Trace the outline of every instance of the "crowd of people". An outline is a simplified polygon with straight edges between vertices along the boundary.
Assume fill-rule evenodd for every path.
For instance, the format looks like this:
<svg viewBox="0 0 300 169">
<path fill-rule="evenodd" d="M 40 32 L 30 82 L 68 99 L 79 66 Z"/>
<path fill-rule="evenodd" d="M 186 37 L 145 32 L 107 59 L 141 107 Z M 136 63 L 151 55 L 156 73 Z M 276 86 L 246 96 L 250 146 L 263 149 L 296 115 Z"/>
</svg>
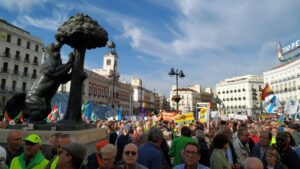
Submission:
<svg viewBox="0 0 300 169">
<path fill-rule="evenodd" d="M 97 122 L 97 126 L 106 130 L 107 137 L 96 144 L 94 153 L 87 154 L 87 147 L 79 143 L 71 135 L 58 132 L 53 134 L 50 139 L 49 144 L 44 144 L 40 136 L 34 133 L 24 136 L 22 130 L 14 130 L 9 133 L 7 137 L 7 143 L 0 147 L 0 168 L 23 169 L 122 169 L 204 169 L 298 169 L 300 162 L 300 125 L 293 120 L 287 121 L 280 125 L 276 122 L 270 120 L 253 122 L 251 121 L 240 121 L 232 120 L 224 121 L 220 120 L 217 124 L 211 124 L 208 126 L 197 121 L 197 122 L 186 124 L 177 124 L 173 122 L 161 121 L 152 121 L 151 119 L 144 121 L 130 121 L 126 120 L 118 121 L 112 121 L 102 120 Z"/>
</svg>

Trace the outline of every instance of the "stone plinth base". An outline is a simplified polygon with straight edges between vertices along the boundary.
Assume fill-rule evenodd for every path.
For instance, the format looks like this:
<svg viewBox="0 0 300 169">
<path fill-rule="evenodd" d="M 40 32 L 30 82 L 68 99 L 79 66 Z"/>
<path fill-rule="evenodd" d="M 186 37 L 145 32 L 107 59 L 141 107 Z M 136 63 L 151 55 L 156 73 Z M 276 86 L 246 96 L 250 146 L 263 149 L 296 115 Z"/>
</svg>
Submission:
<svg viewBox="0 0 300 169">
<path fill-rule="evenodd" d="M 53 124 L 24 124 L 10 125 L 6 128 L 9 129 L 14 129 L 31 130 L 48 130 L 65 131 L 83 130 L 88 129 L 95 128 L 95 124 L 81 123 L 57 123 Z"/>
<path fill-rule="evenodd" d="M 95 128 L 85 129 L 73 131 L 56 131 L 52 129 L 53 130 L 29 130 L 25 126 L 24 130 L 20 130 L 24 132 L 24 137 L 29 134 L 33 133 L 37 134 L 42 137 L 43 143 L 44 144 L 49 144 L 49 142 L 51 135 L 57 132 L 59 132 L 72 135 L 75 139 L 76 142 L 86 145 L 88 150 L 87 155 L 91 154 L 92 152 L 96 152 L 96 150 L 95 146 L 98 141 L 102 139 L 106 138 L 106 134 L 105 129 L 101 128 Z M 0 129 L 0 143 L 7 143 L 6 139 L 9 132 L 16 129 Z"/>
</svg>

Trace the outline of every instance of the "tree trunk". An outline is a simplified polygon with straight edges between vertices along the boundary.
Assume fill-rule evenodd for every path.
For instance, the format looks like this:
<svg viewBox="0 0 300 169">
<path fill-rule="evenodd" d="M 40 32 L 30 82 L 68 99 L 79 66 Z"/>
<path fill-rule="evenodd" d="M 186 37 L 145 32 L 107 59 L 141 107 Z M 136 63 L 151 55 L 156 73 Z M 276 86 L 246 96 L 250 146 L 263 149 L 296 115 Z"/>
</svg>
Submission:
<svg viewBox="0 0 300 169">
<path fill-rule="evenodd" d="M 75 123 L 82 122 L 82 112 L 81 108 L 82 104 L 82 90 L 84 78 L 83 77 L 84 63 L 85 53 L 86 49 L 84 48 L 82 49 L 74 49 L 73 52 L 75 56 L 74 63 L 73 61 L 72 73 L 71 84 L 68 102 L 67 110 L 65 115 L 64 116 L 63 121 L 71 123 Z"/>
</svg>

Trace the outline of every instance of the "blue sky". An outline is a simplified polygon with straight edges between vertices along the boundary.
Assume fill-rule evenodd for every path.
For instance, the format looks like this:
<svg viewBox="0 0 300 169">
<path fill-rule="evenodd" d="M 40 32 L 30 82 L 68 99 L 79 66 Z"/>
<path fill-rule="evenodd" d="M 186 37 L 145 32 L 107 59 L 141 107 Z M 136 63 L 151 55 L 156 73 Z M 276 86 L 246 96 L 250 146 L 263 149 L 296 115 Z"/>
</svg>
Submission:
<svg viewBox="0 0 300 169">
<path fill-rule="evenodd" d="M 206 87 L 213 87 L 223 79 L 245 74 L 261 74 L 265 71 L 280 64 L 277 58 L 277 43 L 281 42 L 285 46 L 299 39 L 300 31 L 299 12 L 300 0 L 233 0 L 219 1 L 197 0 L 0 0 L 0 17 L 30 32 L 35 36 L 40 37 L 46 45 L 55 41 L 54 36 L 58 27 L 71 16 L 80 13 L 86 13 L 94 19 L 108 31 L 109 35 L 116 43 L 119 56 L 119 68 L 122 81 L 129 81 L 133 77 L 139 77 L 143 79 L 143 83 L 148 89 L 163 93 L 168 96 L 171 89 L 171 85 L 175 84 L 175 78 L 167 76 L 171 67 L 182 69 L 187 76 L 179 81 L 179 87 L 185 87 L 189 85 L 200 84 Z M 103 55 L 107 52 L 108 48 L 99 48 L 87 51 L 85 65 L 86 69 L 102 68 Z M 70 49 L 64 46 L 62 53 L 64 57 L 68 56 Z"/>
</svg>

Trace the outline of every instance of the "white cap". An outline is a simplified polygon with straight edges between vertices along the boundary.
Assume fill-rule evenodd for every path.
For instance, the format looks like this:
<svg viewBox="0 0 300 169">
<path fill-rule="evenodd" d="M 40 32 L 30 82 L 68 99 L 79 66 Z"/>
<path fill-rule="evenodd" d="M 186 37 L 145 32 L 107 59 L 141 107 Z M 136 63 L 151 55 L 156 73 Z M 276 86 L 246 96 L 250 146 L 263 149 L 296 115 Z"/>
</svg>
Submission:
<svg viewBox="0 0 300 169">
<path fill-rule="evenodd" d="M 6 158 L 6 151 L 1 145 L 0 148 L 0 159 L 2 156 L 5 160 Z"/>
</svg>

